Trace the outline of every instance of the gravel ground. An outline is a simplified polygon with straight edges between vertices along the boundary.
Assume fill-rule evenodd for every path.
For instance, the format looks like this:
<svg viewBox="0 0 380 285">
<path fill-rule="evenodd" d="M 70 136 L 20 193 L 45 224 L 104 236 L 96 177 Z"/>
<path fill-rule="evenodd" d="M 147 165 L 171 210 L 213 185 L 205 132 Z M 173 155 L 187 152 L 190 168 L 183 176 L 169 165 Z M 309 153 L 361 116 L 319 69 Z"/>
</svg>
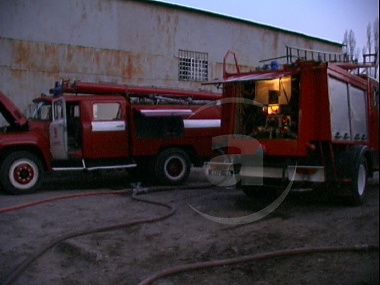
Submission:
<svg viewBox="0 0 380 285">
<path fill-rule="evenodd" d="M 31 195 L 11 196 L 0 192 L 0 285 L 4 284 L 7 278 L 23 262 L 57 240 L 55 245 L 39 256 L 17 275 L 11 284 L 137 284 L 146 278 L 164 269 L 179 265 L 256 255 L 270 252 L 292 250 L 298 248 L 336 248 L 379 244 L 379 192 L 378 177 L 370 181 L 366 203 L 360 207 L 349 207 L 342 197 L 331 200 L 315 192 L 302 192 L 290 193 L 285 200 L 274 212 L 254 223 L 235 225 L 229 225 L 212 222 L 194 211 L 192 207 L 206 214 L 219 217 L 241 217 L 258 211 L 270 203 L 266 200 L 246 197 L 239 189 L 216 187 L 198 187 L 208 182 L 201 169 L 193 169 L 186 189 L 153 192 L 137 196 L 172 205 L 176 210 L 174 215 L 161 221 L 132 225 L 107 231 L 66 238 L 70 234 L 162 216 L 171 211 L 166 207 L 133 200 L 129 192 L 130 184 L 124 173 L 89 174 L 69 173 L 52 175 L 40 191 Z M 202 284 L 379 284 L 379 250 L 358 251 L 315 253 L 303 255 L 274 257 L 261 260 L 183 272 L 158 279 L 153 285 Z M 36 202 L 51 198 L 56 200 L 5 212 L 1 210 L 26 203 Z M 70 195 L 71 199 L 56 199 Z"/>
</svg>

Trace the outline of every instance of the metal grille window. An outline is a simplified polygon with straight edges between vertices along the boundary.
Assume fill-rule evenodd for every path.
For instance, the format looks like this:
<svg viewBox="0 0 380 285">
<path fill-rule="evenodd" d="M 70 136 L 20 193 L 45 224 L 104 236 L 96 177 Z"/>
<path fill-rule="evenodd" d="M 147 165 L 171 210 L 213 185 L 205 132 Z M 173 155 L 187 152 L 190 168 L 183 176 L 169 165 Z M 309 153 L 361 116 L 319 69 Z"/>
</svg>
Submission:
<svg viewBox="0 0 380 285">
<path fill-rule="evenodd" d="M 179 80 L 196 81 L 208 81 L 208 54 L 206 53 L 196 52 L 183 50 L 179 50 Z"/>
</svg>

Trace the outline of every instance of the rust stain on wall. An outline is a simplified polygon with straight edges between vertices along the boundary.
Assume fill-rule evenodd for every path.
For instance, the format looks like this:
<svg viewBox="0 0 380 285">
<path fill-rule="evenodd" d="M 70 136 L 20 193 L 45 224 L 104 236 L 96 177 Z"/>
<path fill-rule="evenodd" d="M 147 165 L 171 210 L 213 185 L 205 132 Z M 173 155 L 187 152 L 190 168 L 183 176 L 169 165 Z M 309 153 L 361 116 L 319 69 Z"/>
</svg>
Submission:
<svg viewBox="0 0 380 285">
<path fill-rule="evenodd" d="M 12 60 L 15 65 L 20 65 L 20 66 L 24 65 L 28 58 L 30 53 L 29 48 L 28 50 L 29 45 L 26 44 L 26 43 L 18 41 L 12 41 L 13 45 L 12 46 L 12 54 L 13 60 Z"/>
<path fill-rule="evenodd" d="M 123 77 L 126 78 L 130 78 L 132 77 L 134 72 L 133 59 L 131 55 L 129 54 L 127 57 L 126 68 L 125 66 Z"/>
<path fill-rule="evenodd" d="M 141 71 L 137 72 L 139 70 L 135 68 L 136 61 L 130 53 L 122 51 L 84 47 L 71 46 L 67 46 L 66 53 L 61 57 L 66 61 L 61 64 L 62 71 L 73 73 L 81 73 L 99 75 L 118 77 L 125 77 L 129 78 L 135 76 L 142 76 Z"/>
<path fill-rule="evenodd" d="M 15 69 L 11 70 L 11 77 L 17 79 L 18 82 L 22 82 L 21 80 L 23 77 L 24 71 L 19 69 Z"/>
<path fill-rule="evenodd" d="M 98 76 L 108 76 L 117 77 L 121 79 L 127 79 L 144 77 L 144 71 L 143 64 L 144 56 L 124 51 L 107 49 L 103 49 L 88 47 L 59 44 L 38 43 L 26 41 L 10 40 L 12 45 L 12 55 L 11 66 L 12 70 L 24 70 L 41 72 L 58 73 L 82 74 Z"/>
<path fill-rule="evenodd" d="M 274 36 L 272 48 L 274 54 L 278 54 L 279 43 L 279 39 L 280 37 L 279 32 L 273 32 L 273 36 Z"/>
<path fill-rule="evenodd" d="M 57 72 L 59 69 L 59 61 L 58 56 L 59 52 L 57 46 L 48 44 L 31 42 L 14 40 L 10 40 L 12 41 L 12 67 L 17 69 L 42 71 Z"/>
</svg>

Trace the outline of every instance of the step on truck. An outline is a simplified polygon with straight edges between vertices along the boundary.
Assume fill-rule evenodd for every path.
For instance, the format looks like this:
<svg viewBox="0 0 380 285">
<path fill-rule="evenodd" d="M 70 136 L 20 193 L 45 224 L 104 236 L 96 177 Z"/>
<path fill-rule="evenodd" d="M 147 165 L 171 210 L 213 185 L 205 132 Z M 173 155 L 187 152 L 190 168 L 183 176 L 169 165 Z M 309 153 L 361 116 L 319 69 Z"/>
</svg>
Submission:
<svg viewBox="0 0 380 285">
<path fill-rule="evenodd" d="M 53 171 L 71 171 L 80 170 L 89 171 L 119 169 L 127 169 L 132 176 L 140 176 L 161 184 L 176 185 L 186 182 L 191 166 L 202 166 L 204 162 L 214 155 L 211 147 L 212 137 L 220 134 L 220 109 L 217 103 L 221 96 L 215 93 L 157 88 L 128 86 L 119 84 L 88 83 L 76 81 L 72 84 L 66 81 L 61 83 L 56 82 L 49 95 L 43 94 L 33 100 L 34 110 L 29 120 L 24 116 L 5 94 L 0 92 L 0 119 L 3 125 L 0 129 L 0 177 L 1 187 L 11 194 L 31 193 L 40 187 L 45 173 Z"/>
<path fill-rule="evenodd" d="M 348 61 L 346 56 L 341 59 L 335 54 L 290 48 L 287 57 L 293 61 L 282 65 L 282 69 L 275 61 L 260 70 L 243 73 L 239 71 L 235 53 L 231 51 L 227 52 L 224 62 L 234 55 L 236 67 L 232 73 L 224 69 L 224 79 L 209 83 L 223 85 L 222 114 L 222 132 L 224 139 L 215 142 L 213 147 L 222 153 L 207 163 L 207 171 L 210 181 L 226 182 L 218 177 L 226 179 L 230 176 L 231 183 L 242 189 L 247 195 L 254 196 L 266 195 L 271 189 L 283 189 L 291 184 L 293 189 L 323 189 L 330 193 L 347 194 L 353 204 L 362 204 L 368 179 L 379 170 L 379 92 L 378 81 L 368 75 L 368 69 L 377 66 Z"/>
</svg>

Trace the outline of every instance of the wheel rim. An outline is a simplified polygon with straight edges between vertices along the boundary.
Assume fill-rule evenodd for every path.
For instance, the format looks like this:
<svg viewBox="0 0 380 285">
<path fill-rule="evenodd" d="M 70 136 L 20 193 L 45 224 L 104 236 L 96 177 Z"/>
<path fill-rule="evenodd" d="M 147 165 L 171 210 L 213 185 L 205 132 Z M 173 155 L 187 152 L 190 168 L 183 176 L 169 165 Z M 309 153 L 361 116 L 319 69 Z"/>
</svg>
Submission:
<svg viewBox="0 0 380 285">
<path fill-rule="evenodd" d="M 14 162 L 11 166 L 9 172 L 9 180 L 13 186 L 19 189 L 25 190 L 30 188 L 34 186 L 38 180 L 39 174 L 37 165 L 33 161 L 26 159 L 21 159 Z"/>
<path fill-rule="evenodd" d="M 361 197 L 362 196 L 365 190 L 366 182 L 366 171 L 365 166 L 361 164 L 359 167 L 358 172 L 357 183 L 357 187 L 358 193 Z"/>
<path fill-rule="evenodd" d="M 185 162 L 183 158 L 178 156 L 174 156 L 176 157 L 170 157 L 165 163 L 164 167 L 166 175 L 171 179 L 176 180 L 180 179 L 184 174 L 186 170 Z"/>
</svg>

